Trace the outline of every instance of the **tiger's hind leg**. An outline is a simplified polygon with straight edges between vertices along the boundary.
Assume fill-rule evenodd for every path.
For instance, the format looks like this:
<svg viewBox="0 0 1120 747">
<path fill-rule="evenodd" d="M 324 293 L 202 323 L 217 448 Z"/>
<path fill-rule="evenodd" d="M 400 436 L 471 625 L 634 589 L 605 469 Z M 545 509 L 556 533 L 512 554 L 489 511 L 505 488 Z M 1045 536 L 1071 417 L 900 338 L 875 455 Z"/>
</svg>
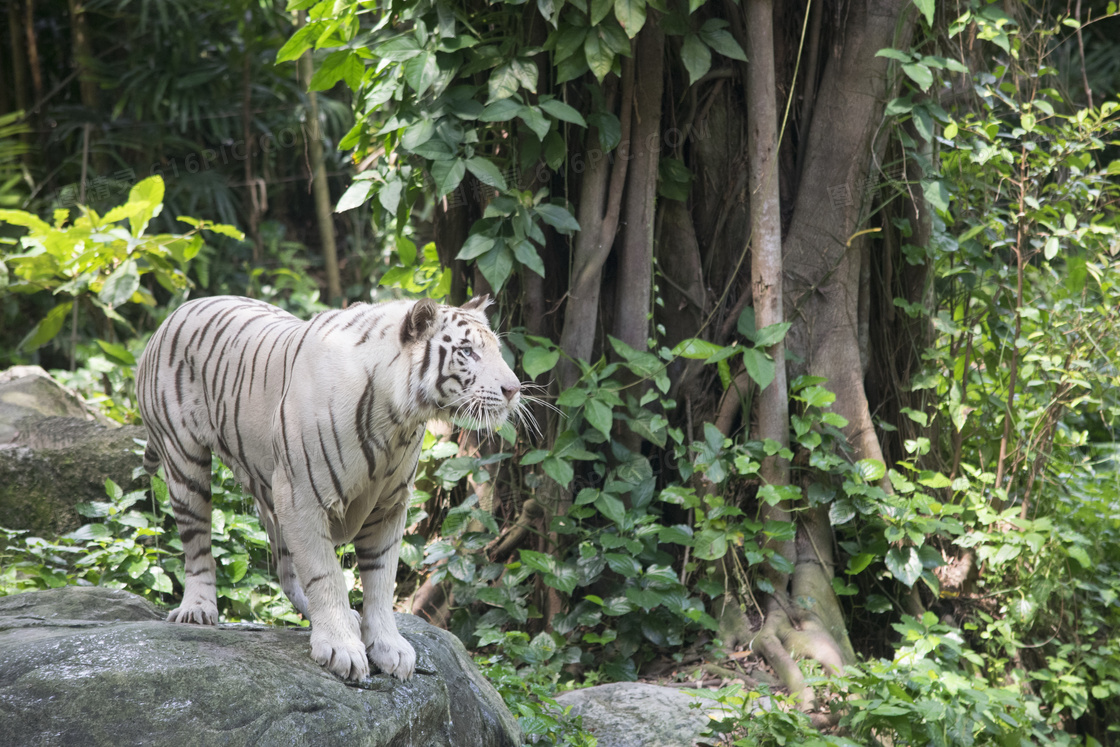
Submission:
<svg viewBox="0 0 1120 747">
<path fill-rule="evenodd" d="M 295 608 L 305 618 L 310 620 L 307 596 L 299 581 L 291 551 L 284 540 L 283 534 L 277 522 L 270 494 L 266 494 L 254 485 L 253 489 L 254 495 L 264 496 L 257 500 L 258 513 L 265 527 L 276 564 L 278 576 L 284 593 Z"/>
<path fill-rule="evenodd" d="M 184 551 L 185 587 L 181 605 L 169 613 L 167 620 L 173 622 L 213 625 L 217 623 L 218 617 L 216 594 L 216 566 L 211 547 L 212 498 L 210 485 L 211 477 L 211 454 L 208 448 L 200 444 L 166 439 L 160 451 L 165 470 L 170 497 Z"/>
</svg>

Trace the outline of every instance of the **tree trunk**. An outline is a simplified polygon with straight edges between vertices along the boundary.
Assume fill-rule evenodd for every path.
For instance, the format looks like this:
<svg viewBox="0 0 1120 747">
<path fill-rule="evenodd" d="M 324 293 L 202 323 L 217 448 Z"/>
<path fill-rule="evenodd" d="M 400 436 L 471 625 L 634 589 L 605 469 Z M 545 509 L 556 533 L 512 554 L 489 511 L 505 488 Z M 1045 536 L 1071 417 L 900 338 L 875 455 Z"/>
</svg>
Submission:
<svg viewBox="0 0 1120 747">
<path fill-rule="evenodd" d="M 845 433 L 858 458 L 883 459 L 870 416 L 864 387 L 860 343 L 861 313 L 860 294 L 867 236 L 857 236 L 867 215 L 863 187 L 871 170 L 875 139 L 889 95 L 886 60 L 875 56 L 881 48 L 908 44 L 911 22 L 902 21 L 906 0 L 869 0 L 851 3 L 843 33 L 844 52 L 829 59 L 819 88 L 790 231 L 784 243 L 785 315 L 793 324 L 787 339 L 788 346 L 805 362 L 792 370 L 825 377 L 837 398 L 833 409 L 849 421 Z M 755 645 L 809 709 L 814 705 L 813 695 L 791 657 L 818 659 L 827 669 L 837 670 L 855 658 L 831 582 L 834 570 L 832 530 L 826 512 L 816 508 L 800 515 L 791 561 L 794 569 L 785 588 L 777 588 L 770 600 L 766 621 Z M 752 17 L 747 23 L 751 39 L 770 25 Z M 759 64 L 758 51 L 750 55 L 752 68 Z M 901 40 L 895 37 L 898 28 L 906 29 Z M 808 605 L 791 603 L 795 600 L 813 600 Z"/>
<path fill-rule="evenodd" d="M 325 270 L 327 278 L 327 295 L 328 303 L 337 303 L 341 298 L 342 294 L 333 220 L 333 206 L 331 201 L 324 159 L 323 138 L 320 123 L 316 92 L 308 90 L 308 127 L 305 135 L 308 140 L 311 173 L 311 188 L 314 194 L 315 208 Z M 313 73 L 313 68 L 311 52 L 307 51 L 300 59 L 301 76 L 308 85 Z"/>
<path fill-rule="evenodd" d="M 598 315 L 603 265 L 612 248 L 618 227 L 623 192 L 633 145 L 631 138 L 631 116 L 634 87 L 634 65 L 628 60 L 623 60 L 620 100 L 621 141 L 615 158 L 609 159 L 603 156 L 597 130 L 589 130 L 585 155 L 588 166 L 584 172 L 580 188 L 578 218 L 580 230 L 576 237 L 560 347 L 571 360 L 561 359 L 557 369 L 559 387 L 561 391 L 571 386 L 578 380 L 579 370 L 573 360 L 589 360 L 593 351 Z M 613 97 L 608 89 L 608 108 Z"/>
<path fill-rule="evenodd" d="M 624 217 L 625 231 L 618 258 L 618 283 L 613 324 L 613 336 L 635 349 L 644 351 L 647 347 L 651 303 L 654 238 L 654 221 L 661 142 L 661 120 L 663 81 L 664 35 L 657 24 L 651 21 L 644 26 L 636 39 L 633 137 L 631 151 L 633 157 L 627 177 L 626 200 Z M 623 99 L 622 105 L 627 107 L 630 103 Z"/>
</svg>

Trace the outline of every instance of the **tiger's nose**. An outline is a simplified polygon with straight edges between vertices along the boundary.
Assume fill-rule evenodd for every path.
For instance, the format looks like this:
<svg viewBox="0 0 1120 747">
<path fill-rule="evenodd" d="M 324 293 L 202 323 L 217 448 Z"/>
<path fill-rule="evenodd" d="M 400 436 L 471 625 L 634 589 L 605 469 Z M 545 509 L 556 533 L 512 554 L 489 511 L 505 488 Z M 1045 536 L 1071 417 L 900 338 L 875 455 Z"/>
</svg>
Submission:
<svg viewBox="0 0 1120 747">
<path fill-rule="evenodd" d="M 512 384 L 502 385 L 501 390 L 507 401 L 513 401 L 520 391 L 521 387 L 520 383 L 514 383 Z"/>
</svg>

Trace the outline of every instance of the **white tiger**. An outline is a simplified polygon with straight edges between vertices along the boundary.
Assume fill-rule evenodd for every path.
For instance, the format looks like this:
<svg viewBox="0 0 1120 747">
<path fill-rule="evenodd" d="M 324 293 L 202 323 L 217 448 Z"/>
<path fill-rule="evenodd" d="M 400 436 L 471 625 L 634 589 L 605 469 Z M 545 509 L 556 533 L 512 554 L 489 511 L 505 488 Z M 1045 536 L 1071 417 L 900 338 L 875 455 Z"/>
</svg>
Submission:
<svg viewBox="0 0 1120 747">
<path fill-rule="evenodd" d="M 443 306 L 431 300 L 390 302 L 322 312 L 305 322 L 268 303 L 239 297 L 211 297 L 188 302 L 172 313 L 152 337 L 137 366 L 138 406 L 149 434 L 144 464 L 152 474 L 162 461 L 185 554 L 185 586 L 182 604 L 167 616 L 173 622 L 216 624 L 216 568 L 211 549 L 211 452 L 217 453 L 254 497 L 277 561 L 282 588 L 295 607 L 311 621 L 311 658 L 343 678 L 357 681 L 368 676 L 370 660 L 382 671 L 407 680 L 415 670 L 415 650 L 398 632 L 391 610 L 399 549 L 426 421 L 464 415 L 476 427 L 496 427 L 521 409 L 520 383 L 504 360 L 484 312 L 488 298 L 476 298 L 459 308 Z M 351 610 L 334 546 L 353 541 L 363 590 L 363 613 Z"/>
</svg>

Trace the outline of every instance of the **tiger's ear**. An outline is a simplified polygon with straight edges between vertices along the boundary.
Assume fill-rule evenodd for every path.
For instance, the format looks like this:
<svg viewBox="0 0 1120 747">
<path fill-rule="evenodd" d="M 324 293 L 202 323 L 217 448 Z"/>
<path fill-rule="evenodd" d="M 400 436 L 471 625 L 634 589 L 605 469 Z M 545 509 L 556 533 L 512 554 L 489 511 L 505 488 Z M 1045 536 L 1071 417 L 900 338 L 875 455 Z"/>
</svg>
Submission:
<svg viewBox="0 0 1120 747">
<path fill-rule="evenodd" d="M 491 305 L 492 301 L 488 293 L 483 295 L 474 297 L 465 303 L 461 308 L 464 310 L 479 310 L 484 311 Z"/>
<path fill-rule="evenodd" d="M 439 307 L 438 303 L 428 297 L 414 304 L 404 319 L 401 330 L 401 341 L 402 345 L 429 339 L 434 334 Z"/>
</svg>

